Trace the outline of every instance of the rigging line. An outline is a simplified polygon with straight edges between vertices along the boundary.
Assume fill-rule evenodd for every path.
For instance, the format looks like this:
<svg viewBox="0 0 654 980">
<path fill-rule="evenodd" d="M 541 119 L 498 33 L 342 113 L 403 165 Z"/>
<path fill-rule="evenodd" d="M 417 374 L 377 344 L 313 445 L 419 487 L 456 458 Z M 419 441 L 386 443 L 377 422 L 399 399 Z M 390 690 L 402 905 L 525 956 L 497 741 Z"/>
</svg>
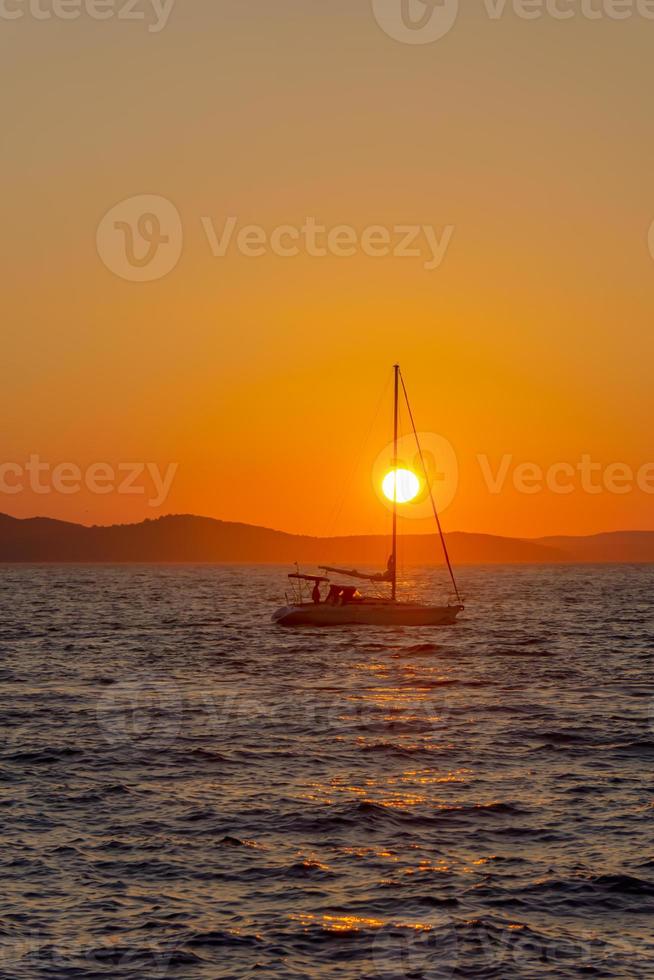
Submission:
<svg viewBox="0 0 654 980">
<path fill-rule="evenodd" d="M 404 397 L 420 458 L 422 467 L 430 498 L 433 512 L 438 529 L 444 555 L 449 573 L 458 602 L 462 605 L 463 603 L 459 592 L 449 554 L 433 494 L 431 484 L 425 462 L 422 449 L 416 428 L 412 412 L 404 379 L 400 370 L 400 376 Z"/>
<path fill-rule="evenodd" d="M 351 488 L 356 473 L 361 463 L 361 460 L 370 440 L 371 434 L 379 416 L 380 410 L 392 377 L 392 372 L 389 372 L 386 379 L 367 433 L 356 457 L 348 477 L 344 485 L 344 490 L 340 501 L 337 505 L 327 523 L 326 532 L 325 536 L 329 537 L 333 532 Z"/>
</svg>

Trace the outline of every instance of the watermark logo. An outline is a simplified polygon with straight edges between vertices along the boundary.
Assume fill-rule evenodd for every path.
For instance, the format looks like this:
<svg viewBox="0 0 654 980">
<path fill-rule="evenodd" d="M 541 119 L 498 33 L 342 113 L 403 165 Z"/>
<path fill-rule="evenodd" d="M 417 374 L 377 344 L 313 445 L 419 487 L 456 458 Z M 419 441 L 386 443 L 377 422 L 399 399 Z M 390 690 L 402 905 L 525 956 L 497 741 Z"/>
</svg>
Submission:
<svg viewBox="0 0 654 980">
<path fill-rule="evenodd" d="M 585 20 L 591 22 L 602 20 L 622 21 L 637 18 L 649 21 L 654 20 L 654 3 L 650 0 L 481 0 L 479 5 L 482 15 L 496 23 L 510 16 L 523 21 L 539 21 L 547 18 L 556 21 Z M 372 0 L 372 7 L 376 21 L 386 34 L 395 40 L 407 44 L 429 44 L 445 36 L 454 26 L 457 19 L 459 6 L 458 0 Z"/>
<path fill-rule="evenodd" d="M 459 479 L 459 469 L 457 455 L 451 443 L 444 437 L 433 432 L 418 432 L 420 455 L 414 434 L 403 435 L 398 441 L 396 456 L 393 442 L 389 443 L 377 456 L 372 469 L 372 480 L 375 493 L 388 509 L 393 507 L 394 486 L 393 473 L 397 472 L 397 500 L 399 514 L 404 518 L 425 519 L 433 516 L 430 489 L 439 514 L 449 507 L 456 495 Z"/>
<path fill-rule="evenodd" d="M 385 926 L 377 932 L 373 941 L 372 954 L 376 980 L 408 980 L 413 977 L 419 977 L 423 980 L 451 980 L 458 964 L 458 943 L 455 925 L 450 916 L 436 914 L 427 921 L 416 924 Z"/>
<path fill-rule="evenodd" d="M 582 453 L 577 461 L 553 461 L 548 465 L 522 460 L 507 452 L 497 459 L 484 453 L 476 453 L 469 476 L 476 475 L 486 493 L 495 498 L 509 492 L 532 497 L 548 493 L 555 496 L 581 495 L 596 496 L 604 494 L 623 496 L 638 493 L 654 496 L 654 462 L 646 461 L 636 466 L 620 461 L 600 462 L 587 453 Z M 396 453 L 393 442 L 388 443 L 375 458 L 371 473 L 373 488 L 380 501 L 390 510 L 397 503 L 398 514 L 403 518 L 424 520 L 433 516 L 432 495 L 439 515 L 451 505 L 457 494 L 459 482 L 459 459 L 452 445 L 444 436 L 431 432 L 419 432 L 418 436 L 419 446 L 413 433 L 403 434 L 398 440 Z"/>
<path fill-rule="evenodd" d="M 122 975 L 143 976 L 146 969 L 149 980 L 164 980 L 168 977 L 179 975 L 180 953 L 194 944 L 196 933 L 186 934 L 182 943 L 171 937 L 161 943 L 140 942 L 131 946 L 124 943 L 120 935 L 86 937 L 86 942 L 67 936 L 61 937 L 55 942 L 51 934 L 30 928 L 27 932 L 7 932 L 0 949 L 0 966 L 3 977 L 25 975 L 40 976 L 112 976 Z"/>
<path fill-rule="evenodd" d="M 106 741 L 112 744 L 148 743 L 153 742 L 159 746 L 174 742 L 180 732 L 183 718 L 183 704 L 180 692 L 176 685 L 169 681 L 152 679 L 143 682 L 135 681 L 123 682 L 110 686 L 98 700 L 96 714 L 98 722 Z"/>
<path fill-rule="evenodd" d="M 654 260 L 654 221 L 652 221 L 648 231 L 648 244 L 650 255 Z"/>
<path fill-rule="evenodd" d="M 348 224 L 328 225 L 309 215 L 299 224 L 283 224 L 268 228 L 261 225 L 241 223 L 237 216 L 229 216 L 218 222 L 205 215 L 199 219 L 212 258 L 221 259 L 234 254 L 247 258 L 278 257 L 286 260 L 303 256 L 318 259 L 345 259 L 362 256 L 372 259 L 409 259 L 419 262 L 425 271 L 434 272 L 443 264 L 455 231 L 455 225 L 411 224 L 371 225 L 361 228 Z M 174 269 L 180 258 L 183 245 L 182 221 L 177 210 L 166 198 L 147 195 L 130 198 L 112 207 L 102 219 L 97 230 L 97 251 L 106 267 L 123 279 L 135 282 L 149 282 L 162 278 Z"/>
<path fill-rule="evenodd" d="M 458 16 L 459 0 L 372 0 L 373 11 L 378 24 L 386 34 L 395 40 L 408 44 L 419 45 L 432 43 L 444 37 L 453 27 Z"/>
<path fill-rule="evenodd" d="M 98 226 L 96 240 L 98 254 L 107 268 L 121 278 L 133 282 L 149 282 L 161 279 L 175 268 L 181 256 L 183 244 L 183 229 L 180 215 L 175 206 L 165 198 L 154 195 L 139 195 L 125 200 L 111 208 L 105 215 Z"/>
</svg>

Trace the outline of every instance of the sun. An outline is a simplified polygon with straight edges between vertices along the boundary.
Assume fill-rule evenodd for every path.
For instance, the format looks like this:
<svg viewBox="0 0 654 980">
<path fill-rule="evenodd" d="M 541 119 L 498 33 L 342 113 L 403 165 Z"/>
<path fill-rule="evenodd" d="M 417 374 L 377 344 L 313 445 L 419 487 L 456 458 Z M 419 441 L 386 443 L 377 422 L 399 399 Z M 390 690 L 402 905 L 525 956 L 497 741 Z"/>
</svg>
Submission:
<svg viewBox="0 0 654 980">
<path fill-rule="evenodd" d="M 385 476 L 382 483 L 382 489 L 385 496 L 389 501 L 396 501 L 401 504 L 410 502 L 417 496 L 420 490 L 420 482 L 416 474 L 407 469 L 400 468 L 396 470 L 390 470 Z"/>
</svg>

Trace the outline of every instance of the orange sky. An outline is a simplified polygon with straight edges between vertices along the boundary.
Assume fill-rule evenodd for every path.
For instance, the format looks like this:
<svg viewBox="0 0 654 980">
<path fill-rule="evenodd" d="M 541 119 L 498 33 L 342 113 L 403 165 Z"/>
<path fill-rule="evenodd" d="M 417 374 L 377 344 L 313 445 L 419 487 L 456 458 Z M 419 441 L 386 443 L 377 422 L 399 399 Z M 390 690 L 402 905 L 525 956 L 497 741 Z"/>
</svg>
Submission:
<svg viewBox="0 0 654 980">
<path fill-rule="evenodd" d="M 654 456 L 651 436 L 654 278 L 647 233 L 654 216 L 651 106 L 653 21 L 489 19 L 482 3 L 466 6 L 452 31 L 434 44 L 406 45 L 382 33 L 367 2 L 288 0 L 183 4 L 178 0 L 163 31 L 151 34 L 142 22 L 0 20 L 0 49 L 8 83 L 0 93 L 5 141 L 3 156 L 3 462 L 21 466 L 34 453 L 51 465 L 68 462 L 85 472 L 93 462 L 177 464 L 167 499 L 153 506 L 148 485 L 145 493 L 0 493 L 0 510 L 18 516 L 41 514 L 84 522 L 134 521 L 170 512 L 190 512 L 316 534 L 379 531 L 388 523 L 369 481 L 373 461 L 390 436 L 390 404 L 361 451 L 393 360 L 401 360 L 420 428 L 448 438 L 459 462 L 458 491 L 443 516 L 445 528 L 524 536 L 654 527 L 654 494 L 636 486 L 636 475 Z M 212 256 L 201 218 L 221 226 L 231 214 L 243 225 L 300 227 L 309 215 L 326 226 L 419 225 L 454 229 L 443 263 L 429 272 L 422 258 L 248 255 Z M 173 201 L 183 221 L 183 247 L 178 265 L 163 279 L 143 283 L 124 281 L 101 262 L 95 235 L 103 215 L 118 202 L 144 193 Z M 521 493 L 514 484 L 514 465 L 578 464 L 585 455 L 602 468 L 623 462 L 635 476 L 629 491 L 589 493 L 576 480 L 572 493 Z M 479 456 L 494 470 L 509 456 L 507 481 L 498 493 L 490 493 Z M 428 529 L 421 521 L 406 522 L 409 531 Z"/>
</svg>

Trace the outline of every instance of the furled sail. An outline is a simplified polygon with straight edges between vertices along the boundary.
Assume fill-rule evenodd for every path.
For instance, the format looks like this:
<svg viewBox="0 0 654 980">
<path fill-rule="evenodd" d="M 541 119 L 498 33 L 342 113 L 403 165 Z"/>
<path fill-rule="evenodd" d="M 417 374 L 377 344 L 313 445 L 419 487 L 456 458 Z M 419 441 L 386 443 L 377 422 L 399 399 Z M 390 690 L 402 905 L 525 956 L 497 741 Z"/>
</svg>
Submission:
<svg viewBox="0 0 654 980">
<path fill-rule="evenodd" d="M 393 578 L 393 558 L 392 555 L 389 559 L 386 570 L 382 573 L 377 573 L 373 574 L 360 572 L 356 569 L 348 570 L 336 567 L 324 566 L 319 566 L 322 571 L 373 582 L 392 582 Z"/>
</svg>

